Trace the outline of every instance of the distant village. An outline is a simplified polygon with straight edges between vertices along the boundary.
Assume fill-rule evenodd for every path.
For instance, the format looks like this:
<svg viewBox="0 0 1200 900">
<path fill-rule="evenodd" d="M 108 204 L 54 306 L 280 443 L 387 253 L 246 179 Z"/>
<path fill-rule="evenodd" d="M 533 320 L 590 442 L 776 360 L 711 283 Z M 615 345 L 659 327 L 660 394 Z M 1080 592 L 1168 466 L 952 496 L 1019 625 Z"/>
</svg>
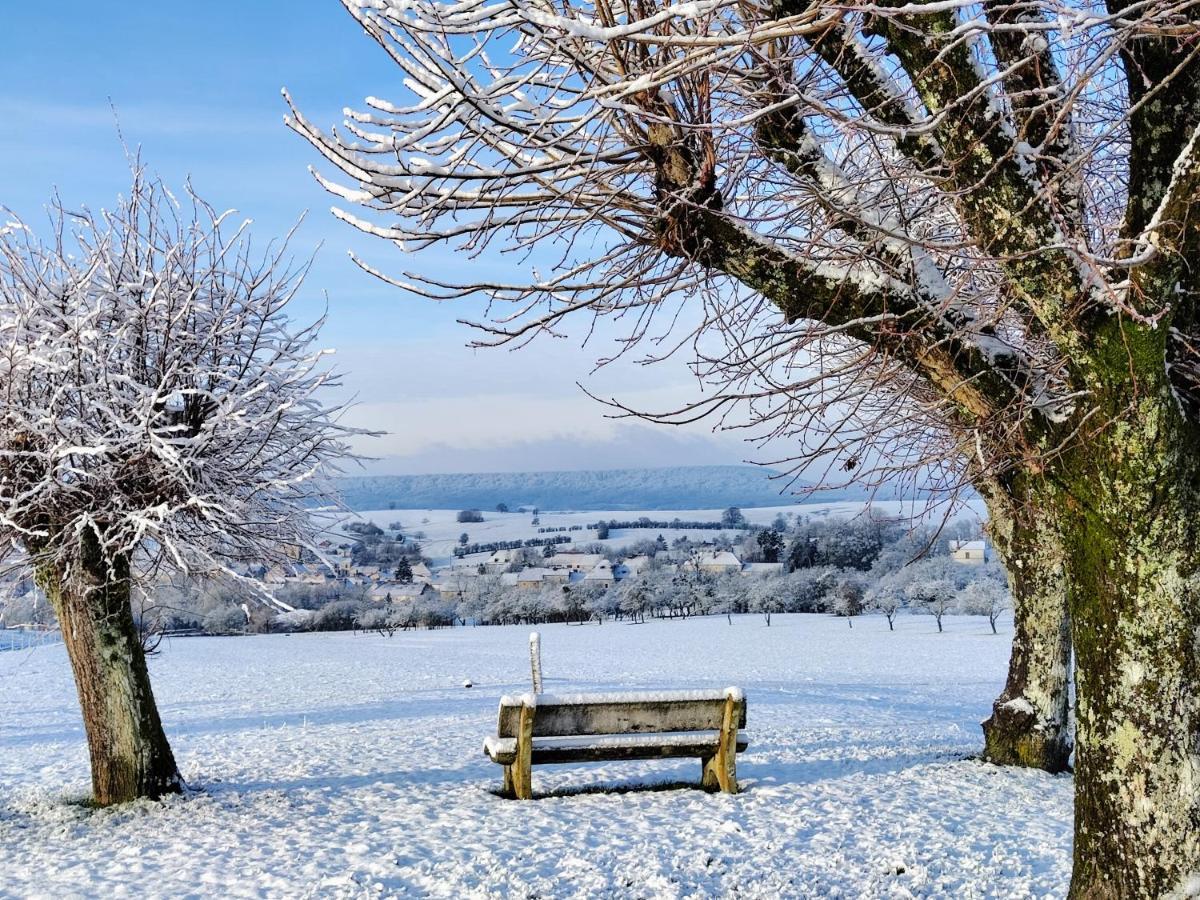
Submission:
<svg viewBox="0 0 1200 900">
<path fill-rule="evenodd" d="M 365 588 L 368 598 L 383 602 L 415 599 L 435 593 L 448 602 L 458 602 L 470 589 L 470 585 L 482 576 L 497 576 L 501 585 L 522 590 L 542 590 L 551 586 L 583 585 L 607 588 L 650 569 L 669 573 L 689 569 L 713 575 L 737 574 L 751 578 L 784 574 L 784 562 L 743 562 L 734 552 L 703 544 L 684 549 L 667 549 L 625 557 L 615 563 L 604 554 L 579 550 L 561 550 L 548 557 L 524 548 L 496 550 L 480 562 L 458 562 L 432 570 L 423 560 L 409 563 L 398 578 L 395 569 L 376 564 L 356 565 L 351 560 L 352 545 L 324 541 L 320 548 L 332 565 L 313 562 L 271 567 L 262 574 L 265 585 L 358 586 Z"/>
<path fill-rule="evenodd" d="M 932 580 L 943 607 L 978 577 L 967 570 L 996 574 L 985 542 L 957 525 L 931 544 L 926 533 L 890 519 L 802 521 L 780 515 L 769 525 L 750 526 L 737 508 L 729 508 L 719 521 L 603 521 L 583 527 L 539 527 L 535 515 L 526 538 L 471 545 L 464 531 L 445 564 L 436 565 L 424 554 L 422 530 L 405 531 L 398 522 L 384 528 L 372 522 L 353 520 L 309 548 L 290 548 L 283 563 L 242 565 L 233 584 L 206 580 L 155 585 L 142 613 L 166 633 L 239 633 L 244 631 L 403 627 L 612 618 L 745 612 L 864 611 L 890 578 L 907 592 L 892 605 L 926 607 L 930 602 L 913 593 L 912 582 Z M 0 627 L 52 624 L 53 616 L 28 578 L 9 583 L 0 602 Z M 572 547 L 574 537 L 557 533 L 583 531 L 591 541 Z M 908 565 L 929 546 L 938 547 L 919 566 Z M 474 509 L 460 514 L 459 522 L 483 521 Z"/>
</svg>

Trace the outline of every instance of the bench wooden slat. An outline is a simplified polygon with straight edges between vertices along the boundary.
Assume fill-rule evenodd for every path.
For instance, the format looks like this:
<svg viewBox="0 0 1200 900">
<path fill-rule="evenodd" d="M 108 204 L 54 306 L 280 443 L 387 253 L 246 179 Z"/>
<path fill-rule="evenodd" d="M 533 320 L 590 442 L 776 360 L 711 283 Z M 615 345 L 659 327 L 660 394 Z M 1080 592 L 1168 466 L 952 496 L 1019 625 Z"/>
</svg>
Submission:
<svg viewBox="0 0 1200 900">
<path fill-rule="evenodd" d="M 613 760 L 714 756 L 719 748 L 720 731 L 685 732 L 626 735 L 584 735 L 572 737 L 557 737 L 535 738 L 532 743 L 531 759 L 532 765 Z M 484 745 L 485 754 L 493 761 L 503 765 L 511 765 L 516 757 L 518 739 L 492 736 L 486 739 Z M 737 752 L 745 752 L 749 743 L 749 735 L 740 731 L 737 737 Z"/>
</svg>

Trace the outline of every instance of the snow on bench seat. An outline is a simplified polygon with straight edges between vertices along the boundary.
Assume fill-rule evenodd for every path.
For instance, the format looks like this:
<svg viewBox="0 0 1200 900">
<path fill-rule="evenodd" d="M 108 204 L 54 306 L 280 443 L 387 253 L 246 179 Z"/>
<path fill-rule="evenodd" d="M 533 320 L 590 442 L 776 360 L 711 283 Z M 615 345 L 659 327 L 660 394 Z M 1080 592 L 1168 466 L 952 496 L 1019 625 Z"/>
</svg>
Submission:
<svg viewBox="0 0 1200 900">
<path fill-rule="evenodd" d="M 517 707 L 521 706 L 590 705 L 616 703 L 638 704 L 651 703 L 674 703 L 686 701 L 721 701 L 727 698 L 742 700 L 745 696 L 739 687 L 728 687 L 721 689 L 639 691 L 589 692 L 562 694 L 541 694 L 525 693 L 517 695 L 503 695 L 500 700 L 501 706 Z"/>
</svg>

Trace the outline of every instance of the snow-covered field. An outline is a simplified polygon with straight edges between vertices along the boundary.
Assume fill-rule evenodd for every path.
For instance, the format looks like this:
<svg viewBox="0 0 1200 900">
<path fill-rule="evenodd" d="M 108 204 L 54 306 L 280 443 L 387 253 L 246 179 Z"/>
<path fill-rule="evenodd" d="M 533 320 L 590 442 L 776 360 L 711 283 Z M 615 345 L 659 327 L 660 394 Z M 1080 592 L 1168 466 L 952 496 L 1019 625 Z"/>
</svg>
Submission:
<svg viewBox="0 0 1200 900">
<path fill-rule="evenodd" d="M 845 619 L 777 615 L 768 629 L 758 617 L 542 628 L 547 690 L 742 686 L 748 691 L 750 750 L 739 758 L 740 796 L 710 795 L 696 789 L 700 763 L 690 760 L 534 768 L 535 802 L 509 801 L 495 795 L 501 773 L 479 750 L 502 692 L 527 689 L 527 628 L 467 628 L 384 637 L 343 634 L 175 639 L 151 662 L 157 697 L 185 777 L 201 791 L 187 798 L 96 812 L 79 803 L 88 793 L 86 754 L 72 685 L 61 645 L 0 655 L 0 896 L 506 897 L 1060 897 L 1069 873 L 1071 779 L 992 767 L 967 758 L 980 747 L 979 724 L 1003 681 L 1009 635 L 992 636 L 984 620 L 955 616 L 942 636 L 925 616 L 902 619 L 893 635 L 879 618 Z"/>
<path fill-rule="evenodd" d="M 482 511 L 485 521 L 481 523 L 460 523 L 456 521 L 458 510 L 435 509 L 431 510 L 374 510 L 355 512 L 351 518 L 371 521 L 384 528 L 393 523 L 401 523 L 406 534 L 424 532 L 423 551 L 437 565 L 449 564 L 460 534 L 467 532 L 471 541 L 481 543 L 550 536 L 545 534 L 539 535 L 530 513 Z M 609 520 L 627 521 L 645 517 L 655 521 L 720 521 L 722 509 L 697 509 L 693 510 L 601 511 L 580 512 L 564 511 L 541 511 L 538 522 L 541 527 L 583 526 Z M 742 509 L 744 516 L 752 524 L 768 525 L 780 513 L 806 516 L 850 519 L 862 513 L 865 505 L 864 501 L 840 501 Z M 668 542 L 685 535 L 694 540 L 710 540 L 720 532 L 713 530 L 661 529 L 619 529 L 612 532 L 610 538 L 602 542 L 619 549 L 642 539 L 654 539 L 660 532 Z M 870 505 L 877 515 L 915 515 L 912 505 L 897 501 L 875 501 Z M 596 543 L 594 530 L 566 532 L 576 544 Z M 730 536 L 739 536 L 741 532 L 725 531 Z M 971 510 L 964 510 L 963 516 L 972 515 Z"/>
</svg>

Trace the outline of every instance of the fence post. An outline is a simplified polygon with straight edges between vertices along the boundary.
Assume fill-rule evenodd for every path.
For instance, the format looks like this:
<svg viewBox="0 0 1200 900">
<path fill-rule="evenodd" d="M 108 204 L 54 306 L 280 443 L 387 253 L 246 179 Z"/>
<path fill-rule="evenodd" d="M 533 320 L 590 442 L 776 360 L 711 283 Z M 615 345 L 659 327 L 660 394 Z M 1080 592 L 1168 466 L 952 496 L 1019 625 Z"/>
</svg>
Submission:
<svg viewBox="0 0 1200 900">
<path fill-rule="evenodd" d="M 533 690 L 536 695 L 542 693 L 543 687 L 541 658 L 540 635 L 538 631 L 532 631 L 529 637 L 531 667 Z"/>
</svg>

